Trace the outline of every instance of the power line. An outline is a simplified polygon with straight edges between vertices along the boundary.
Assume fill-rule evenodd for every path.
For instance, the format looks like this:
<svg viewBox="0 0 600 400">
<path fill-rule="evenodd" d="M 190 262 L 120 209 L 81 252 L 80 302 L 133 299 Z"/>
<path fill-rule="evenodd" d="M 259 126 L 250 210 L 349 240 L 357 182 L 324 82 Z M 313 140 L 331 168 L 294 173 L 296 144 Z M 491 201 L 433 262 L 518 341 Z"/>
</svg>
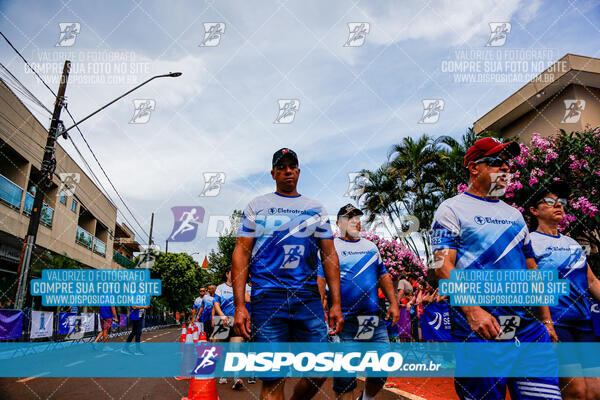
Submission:
<svg viewBox="0 0 600 400">
<path fill-rule="evenodd" d="M 129 212 L 134 220 L 138 225 L 143 232 L 149 237 L 149 235 L 144 229 L 131 210 L 125 202 L 120 194 L 112 182 L 85 138 L 82 132 L 78 126 L 76 126 L 77 129 L 100 168 L 113 189 L 125 207 Z M 9 45 L 16 53 L 34 73 L 38 78 L 55 97 L 57 96 L 55 92 L 51 89 L 33 67 L 29 63 L 21 53 L 17 50 L 6 36 L 1 32 L 0 33 L 2 36 Z M 74 123 L 76 123 L 74 118 L 66 106 L 64 107 L 67 113 Z"/>
<path fill-rule="evenodd" d="M 45 148 L 39 144 L 34 138 L 29 135 L 24 131 L 17 127 L 0 111 L 0 116 L 8 122 L 13 128 L 17 130 L 28 138 L 36 145 L 41 149 Z M 119 213 L 137 237 L 142 237 L 132 225 L 126 216 L 116 207 L 118 215 Z M 23 152 L 27 154 L 34 160 L 41 163 L 41 159 L 27 147 L 23 147 L 19 146 Z M 90 203 L 94 203 L 91 199 L 92 195 L 88 195 L 87 193 L 80 189 L 81 192 L 86 194 L 90 198 Z M 81 199 L 78 199 L 81 204 L 86 204 Z M 105 214 L 104 217 L 110 220 L 110 217 Z M 89 170 L 93 173 L 87 163 L 86 164 Z M 69 172 L 64 170 L 60 172 Z M 13 143 L 14 146 L 18 143 Z M 79 152 L 77 148 L 75 149 Z M 59 167 L 57 164 L 57 168 Z M 81 153 L 80 156 L 81 158 Z M 59 179 L 60 181 L 60 176 Z M 85 163 L 85 159 L 84 160 Z"/>
<path fill-rule="evenodd" d="M 18 131 L 26 137 L 30 139 L 34 145 L 38 146 L 42 150 L 45 148 L 39 144 L 37 140 L 31 136 L 25 131 L 13 124 L 6 114 L 4 114 L 0 109 L 0 117 L 5 121 L 0 121 L 0 125 L 5 122 L 11 126 L 14 129 Z M 98 177 L 96 176 L 91 168 L 83 156 L 80 152 L 75 143 L 73 141 L 73 145 L 78 153 L 80 157 L 89 171 L 98 182 L 100 187 L 106 192 L 106 190 L 99 181 Z M 133 226 L 127 217 L 116 207 L 118 215 L 119 213 L 137 237 L 141 238 L 141 236 Z M 36 154 L 31 151 L 27 147 L 23 147 L 22 150 L 35 160 L 41 163 L 41 159 Z M 107 193 L 103 193 L 110 201 L 114 203 L 110 197 Z M 7 105 L 16 112 L 8 103 Z M 80 200 L 82 199 L 77 199 L 83 204 L 85 203 Z M 61 172 L 67 172 L 66 170 Z M 89 197 L 91 198 L 91 194 Z M 109 219 L 109 217 L 105 215 Z"/>
<path fill-rule="evenodd" d="M 22 94 L 28 99 L 34 103 L 42 108 L 50 114 L 52 113 L 40 100 L 36 98 L 34 94 L 25 87 L 25 85 L 20 82 L 18 78 L 16 78 L 1 62 L 0 64 L 1 70 L 5 78 L 3 79 L 4 83 L 8 85 L 12 82 L 12 88 Z"/>
</svg>

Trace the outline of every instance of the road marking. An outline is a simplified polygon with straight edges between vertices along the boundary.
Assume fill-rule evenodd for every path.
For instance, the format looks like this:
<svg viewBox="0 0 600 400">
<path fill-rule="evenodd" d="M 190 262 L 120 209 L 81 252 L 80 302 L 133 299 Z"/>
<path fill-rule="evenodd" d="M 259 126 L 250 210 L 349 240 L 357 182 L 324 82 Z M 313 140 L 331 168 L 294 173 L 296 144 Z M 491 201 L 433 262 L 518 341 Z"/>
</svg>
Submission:
<svg viewBox="0 0 600 400">
<path fill-rule="evenodd" d="M 107 353 L 102 353 L 104 354 L 100 354 L 93 357 L 95 358 L 99 358 L 104 357 L 108 355 Z"/>
<path fill-rule="evenodd" d="M 81 360 L 79 361 L 78 361 L 65 365 L 65 367 L 70 367 L 83 363 L 85 362 L 82 360 Z"/>
<path fill-rule="evenodd" d="M 50 374 L 50 372 L 44 372 L 37 374 L 33 376 L 21 379 L 16 381 L 16 382 L 21 383 L 23 383 L 34 379 L 42 376 Z"/>
</svg>

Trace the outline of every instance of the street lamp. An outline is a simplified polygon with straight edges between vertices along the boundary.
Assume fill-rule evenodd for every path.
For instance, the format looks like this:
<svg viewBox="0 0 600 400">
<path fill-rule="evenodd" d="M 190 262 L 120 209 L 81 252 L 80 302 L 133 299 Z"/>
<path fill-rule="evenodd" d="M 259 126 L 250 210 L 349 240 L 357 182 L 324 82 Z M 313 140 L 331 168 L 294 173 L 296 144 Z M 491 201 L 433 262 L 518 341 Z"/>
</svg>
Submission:
<svg viewBox="0 0 600 400">
<path fill-rule="evenodd" d="M 152 77 L 118 97 L 113 100 L 97 110 L 85 117 L 78 122 L 68 128 L 62 130 L 57 134 L 62 134 L 66 140 L 66 133 L 73 128 L 77 126 L 91 117 L 127 95 L 148 83 L 153 80 L 157 78 L 168 77 L 178 77 L 183 74 L 180 72 L 171 72 L 167 74 L 157 75 Z"/>
<path fill-rule="evenodd" d="M 46 191 L 51 185 L 56 163 L 54 156 L 54 145 L 58 133 L 67 139 L 67 132 L 78 125 L 122 98 L 153 80 L 157 78 L 168 77 L 178 77 L 183 74 L 180 72 L 171 72 L 167 74 L 157 75 L 150 78 L 100 108 L 65 130 L 60 116 L 64 103 L 64 95 L 70 70 L 70 61 L 66 59 L 60 83 L 48 136 L 41 168 L 41 178 L 39 184 L 34 183 L 36 190 L 27 233 L 24 244 L 17 273 L 17 287 L 15 303 L 15 309 L 22 309 L 24 304 L 27 291 L 27 282 L 31 261 L 31 257 L 35 244 L 40 221 L 43 198 Z"/>
</svg>

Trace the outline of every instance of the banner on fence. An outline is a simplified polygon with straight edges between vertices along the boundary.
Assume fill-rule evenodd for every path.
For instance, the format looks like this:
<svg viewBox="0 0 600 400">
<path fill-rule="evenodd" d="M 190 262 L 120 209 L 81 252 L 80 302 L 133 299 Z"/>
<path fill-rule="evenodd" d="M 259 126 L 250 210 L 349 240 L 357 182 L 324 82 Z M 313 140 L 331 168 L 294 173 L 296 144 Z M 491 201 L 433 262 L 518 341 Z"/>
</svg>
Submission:
<svg viewBox="0 0 600 400">
<path fill-rule="evenodd" d="M 19 310 L 12 310 L 2 309 L 0 312 L 0 340 L 12 340 L 21 338 L 23 325 L 23 311 Z"/>
<path fill-rule="evenodd" d="M 82 324 L 82 328 L 84 333 L 94 332 L 95 314 L 96 313 L 81 313 Z"/>
<path fill-rule="evenodd" d="M 452 341 L 449 311 L 449 307 L 448 303 L 432 303 L 427 305 L 423 309 L 423 314 L 421 318 L 421 327 L 423 340 L 438 341 Z"/>
<path fill-rule="evenodd" d="M 119 314 L 119 326 L 122 327 L 127 327 L 127 315 L 125 314 Z"/>
<path fill-rule="evenodd" d="M 43 338 L 52 337 L 53 331 L 54 313 L 47 311 L 31 311 L 31 323 L 30 338 Z"/>
<path fill-rule="evenodd" d="M 64 312 L 59 314 L 59 321 L 58 334 L 63 335 L 68 334 L 73 332 L 75 328 L 76 319 L 77 315 L 76 313 L 68 312 Z"/>
</svg>

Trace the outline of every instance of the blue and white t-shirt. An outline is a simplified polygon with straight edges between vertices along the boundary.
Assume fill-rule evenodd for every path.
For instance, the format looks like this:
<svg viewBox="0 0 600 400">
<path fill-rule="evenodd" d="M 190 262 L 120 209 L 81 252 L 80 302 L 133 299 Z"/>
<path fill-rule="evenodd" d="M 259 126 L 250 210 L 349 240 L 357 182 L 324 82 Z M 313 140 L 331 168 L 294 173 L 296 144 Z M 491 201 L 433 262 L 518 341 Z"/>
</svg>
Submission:
<svg viewBox="0 0 600 400">
<path fill-rule="evenodd" d="M 431 239 L 433 251 L 445 249 L 456 249 L 457 253 L 455 265 L 456 269 L 526 269 L 526 259 L 534 257 L 527 226 L 521 213 L 515 208 L 502 201 L 483 198 L 467 193 L 463 193 L 444 201 L 439 207 L 435 214 L 432 226 Z M 530 308 L 524 307 L 482 307 L 496 317 L 503 316 L 518 316 L 521 320 L 518 330 L 521 335 L 534 328 L 535 317 Z M 454 337 L 464 338 L 473 334 L 463 313 L 458 307 L 451 307 L 450 313 Z"/>
<path fill-rule="evenodd" d="M 226 282 L 217 286 L 215 293 L 214 299 L 214 303 L 219 303 L 220 308 L 224 315 L 229 316 L 233 316 L 235 312 L 234 299 L 232 286 L 228 285 Z M 251 290 L 249 285 L 247 283 L 245 288 L 248 293 Z"/>
<path fill-rule="evenodd" d="M 199 322 L 210 322 L 213 306 L 213 304 L 215 300 L 211 295 L 207 294 L 202 298 L 202 304 L 203 306 L 202 311 L 199 317 Z"/>
<path fill-rule="evenodd" d="M 378 280 L 381 275 L 387 274 L 387 270 L 383 264 L 379 251 L 375 244 L 363 237 L 356 241 L 348 241 L 341 238 L 334 238 L 334 245 L 339 258 L 341 290 L 341 300 L 342 312 L 344 317 L 355 315 L 370 315 L 378 313 Z M 319 270 L 319 277 L 325 278 L 322 266 Z"/>
<path fill-rule="evenodd" d="M 589 296 L 589 287 L 587 275 L 588 269 L 586 256 L 581 246 L 571 237 L 563 235 L 553 236 L 535 231 L 531 233 L 531 240 L 536 260 L 539 269 L 552 269 L 557 270 L 560 279 L 568 279 L 570 286 L 569 295 L 559 297 L 558 306 L 549 306 L 554 324 L 558 326 L 571 326 L 587 331 L 591 331 L 591 316 Z"/>
<path fill-rule="evenodd" d="M 333 239 L 332 231 L 326 211 L 321 203 L 301 195 L 290 197 L 275 193 L 270 193 L 253 199 L 244 210 L 238 236 L 255 238 L 250 263 L 250 270 L 254 296 L 266 290 L 273 289 L 299 291 L 303 289 L 316 291 L 317 261 L 318 254 L 317 239 Z"/>
</svg>

